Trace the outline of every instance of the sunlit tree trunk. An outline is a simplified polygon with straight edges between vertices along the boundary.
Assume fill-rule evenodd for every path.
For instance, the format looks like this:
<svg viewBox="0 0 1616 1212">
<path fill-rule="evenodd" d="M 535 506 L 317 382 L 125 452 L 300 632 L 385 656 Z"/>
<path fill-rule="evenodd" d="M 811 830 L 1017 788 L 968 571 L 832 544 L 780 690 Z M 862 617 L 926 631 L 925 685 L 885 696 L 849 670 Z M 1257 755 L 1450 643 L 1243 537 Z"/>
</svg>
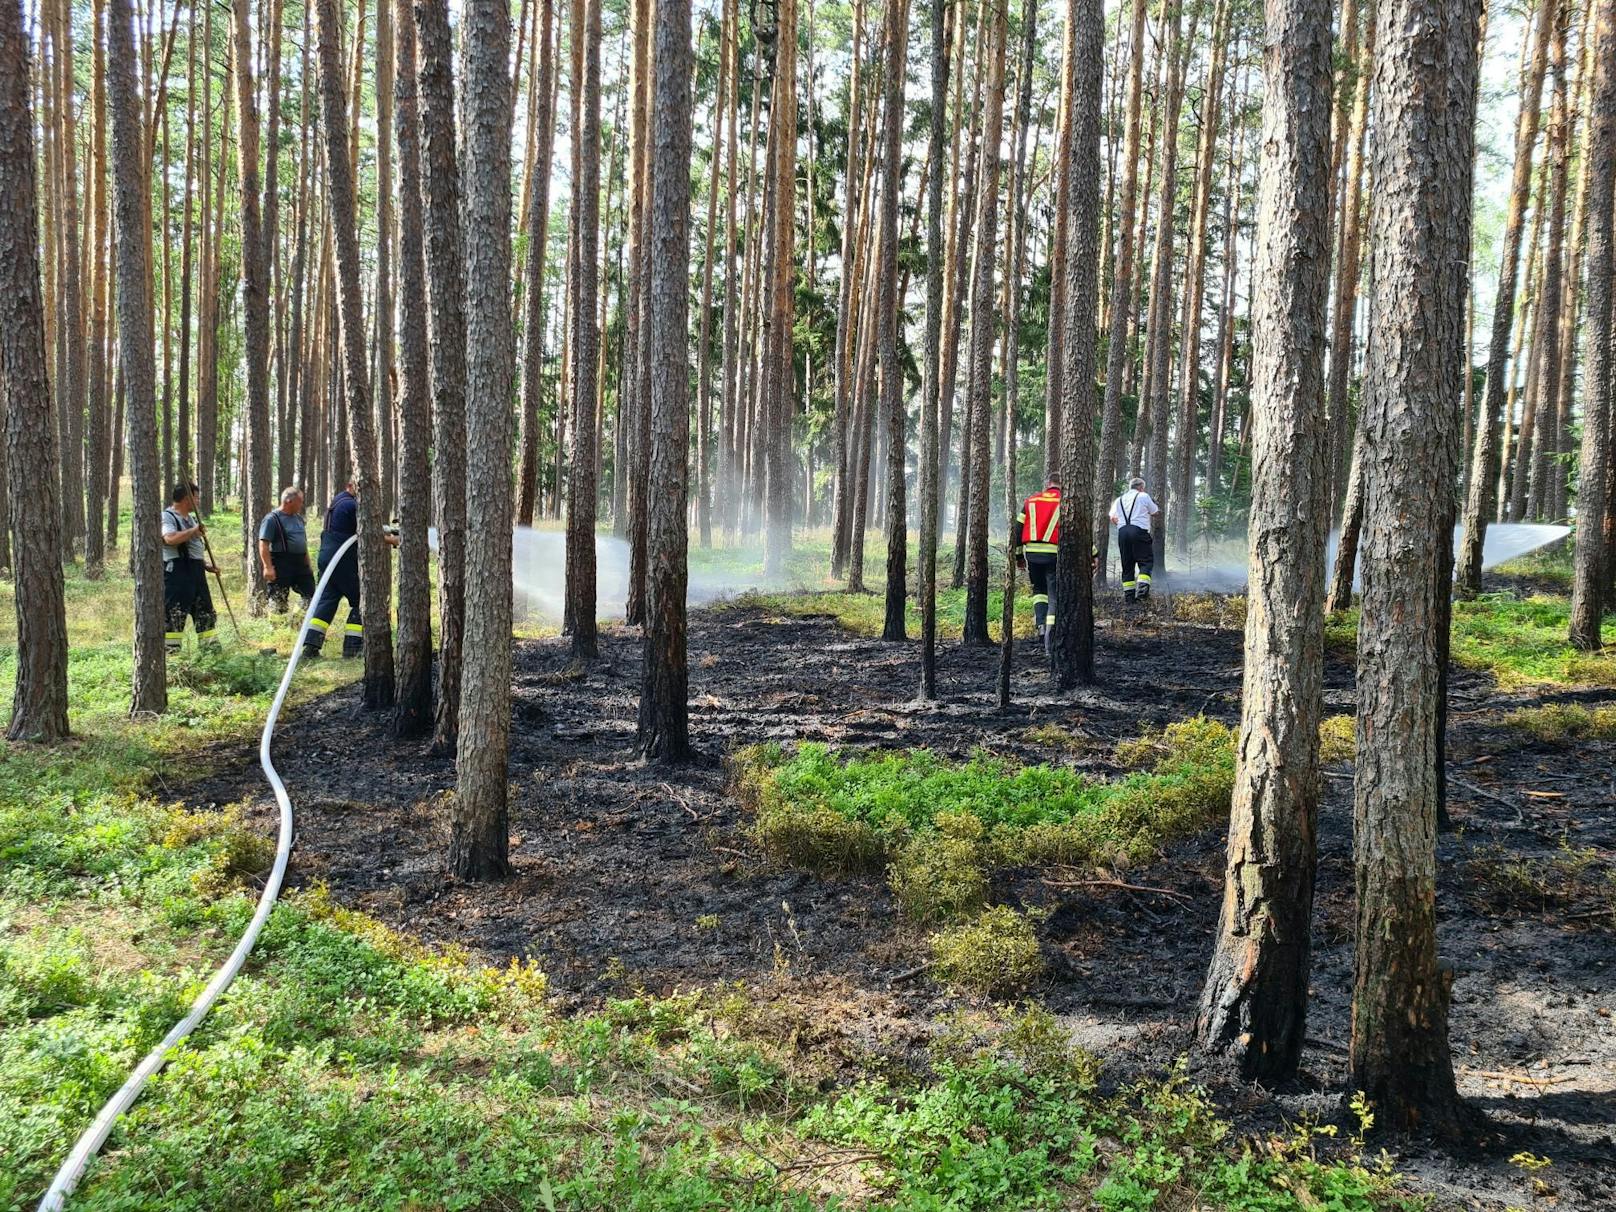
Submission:
<svg viewBox="0 0 1616 1212">
<path fill-rule="evenodd" d="M 0 420 L 4 424 L 3 479 L 14 485 L 31 485 L 29 501 L 9 518 L 16 626 L 12 712 L 6 731 L 7 739 L 57 743 L 68 735 L 67 686 L 68 648 L 58 492 L 57 439 L 48 379 L 37 221 L 37 188 L 29 46 L 20 5 L 12 0 L 0 0 L 0 366 Z M 162 637 L 159 625 L 157 663 L 161 691 Z M 127 0 L 112 0 L 114 9 L 127 17 Z"/>
<path fill-rule="evenodd" d="M 1577 500 L 1578 525 L 1575 543 L 1569 638 L 1574 647 L 1587 651 L 1601 648 L 1601 624 L 1609 572 L 1599 520 L 1607 510 L 1607 476 L 1611 465 L 1612 411 L 1616 404 L 1616 317 L 1613 313 L 1612 283 L 1616 270 L 1616 234 L 1613 230 L 1613 207 L 1616 203 L 1616 0 L 1597 0 L 1589 36 L 1595 41 L 1592 56 L 1594 75 L 1590 97 L 1586 154 L 1590 168 L 1586 250 L 1585 392 Z"/>
<path fill-rule="evenodd" d="M 1330 118 L 1332 23 L 1331 0 L 1267 0 L 1265 78 L 1253 278 L 1253 478 L 1242 707 L 1220 929 L 1201 998 L 1196 1032 L 1203 1048 L 1232 1052 L 1247 1079 L 1285 1080 L 1294 1075 L 1305 1035 L 1319 786 L 1317 739 L 1323 700 L 1323 552 L 1330 502 L 1322 360 L 1329 279 L 1331 156 Z"/>
<path fill-rule="evenodd" d="M 132 512 L 131 561 L 134 577 L 134 641 L 131 714 L 162 713 L 167 707 L 162 573 L 158 519 L 162 504 L 156 425 L 156 400 L 151 307 L 151 249 L 149 240 L 121 238 L 118 242 L 118 285 L 119 355 L 128 403 L 127 408 Z M 149 197 L 144 170 L 144 129 L 136 66 L 133 17 L 128 0 L 108 0 L 108 89 L 111 114 L 117 226 L 120 233 L 150 231 Z"/>
<path fill-rule="evenodd" d="M 1453 497 L 1432 488 L 1454 483 L 1458 469 L 1464 304 L 1467 288 L 1479 2 L 1378 0 L 1379 43 L 1371 118 L 1374 141 L 1369 351 L 1364 398 L 1362 473 L 1364 481 L 1363 593 L 1358 642 L 1354 838 L 1357 898 L 1356 955 L 1348 1088 L 1363 1092 L 1374 1108 L 1377 1129 L 1455 1135 L 1466 1121 L 1456 1091 L 1446 1023 L 1452 974 L 1437 961 L 1435 840 L 1440 793 L 1442 661 L 1449 591 L 1447 559 L 1410 560 L 1409 536 L 1421 533 L 1442 544 L 1453 522 Z"/>
<path fill-rule="evenodd" d="M 770 111 L 772 212 L 768 224 L 768 289 L 759 418 L 766 431 L 766 516 L 765 575 L 781 576 L 792 545 L 791 431 L 795 408 L 793 332 L 795 271 L 793 264 L 797 125 L 796 74 L 797 31 L 796 0 L 778 0 L 774 74 L 774 93 Z"/>
<path fill-rule="evenodd" d="M 537 70 L 531 86 L 537 93 L 535 151 L 529 173 L 530 191 L 526 216 L 527 264 L 524 307 L 517 519 L 518 524 L 532 526 L 537 502 L 545 332 L 544 288 L 550 209 L 550 181 L 554 134 L 554 79 L 555 73 L 554 0 L 541 0 L 538 18 Z"/>
<path fill-rule="evenodd" d="M 920 497 L 918 578 L 921 615 L 921 671 L 919 696 L 922 701 L 936 700 L 936 582 L 939 500 L 938 419 L 943 389 L 940 377 L 942 321 L 945 265 L 943 223 L 944 154 L 947 137 L 946 107 L 950 69 L 946 0 L 930 0 L 931 62 L 931 110 L 928 128 L 929 155 L 932 167 L 926 193 L 927 217 L 927 262 L 924 367 L 920 413 L 919 490 Z M 956 8 L 955 21 L 964 20 Z"/>
<path fill-rule="evenodd" d="M 901 323 L 898 290 L 899 197 L 903 178 L 902 152 L 908 0 L 887 0 L 881 152 L 884 181 L 880 196 L 881 214 L 877 263 L 878 289 L 877 310 L 881 413 L 885 430 L 886 474 L 886 536 L 887 546 L 883 640 L 906 640 L 907 576 L 907 513 L 905 483 L 906 449 L 906 411 L 898 348 Z"/>
<path fill-rule="evenodd" d="M 94 232 L 87 235 L 90 282 L 89 318 L 86 350 L 87 366 L 88 415 L 85 437 L 86 522 L 84 571 L 87 579 L 98 579 L 103 573 L 107 541 L 105 522 L 107 512 L 111 433 L 109 427 L 107 356 L 107 284 L 110 226 L 106 194 L 107 161 L 106 122 L 105 0 L 92 4 L 92 77 L 90 179 L 86 184 Z M 187 155 L 187 189 L 190 163 Z"/>
<path fill-rule="evenodd" d="M 58 218 L 62 252 L 59 323 L 65 350 L 65 374 L 57 385 L 60 414 L 62 538 L 64 560 L 78 555 L 85 529 L 84 415 L 86 392 L 84 308 L 77 170 L 77 149 L 73 33 L 69 0 L 57 0 L 55 56 L 56 81 L 59 91 L 55 114 L 59 141 Z M 143 142 L 136 171 L 144 172 L 146 157 Z"/>
<path fill-rule="evenodd" d="M 1565 58 L 1567 28 L 1572 13 L 1568 4 L 1555 23 L 1550 50 L 1550 70 L 1553 82 L 1548 139 L 1548 198 L 1539 201 L 1547 210 L 1542 286 L 1536 309 L 1537 323 L 1533 338 L 1537 371 L 1532 387 L 1534 428 L 1529 442 L 1524 432 L 1513 484 L 1511 518 L 1541 519 L 1549 476 L 1549 455 L 1560 447 L 1557 425 L 1561 349 L 1559 329 L 1563 312 L 1566 205 L 1569 180 L 1569 104 Z"/>
</svg>

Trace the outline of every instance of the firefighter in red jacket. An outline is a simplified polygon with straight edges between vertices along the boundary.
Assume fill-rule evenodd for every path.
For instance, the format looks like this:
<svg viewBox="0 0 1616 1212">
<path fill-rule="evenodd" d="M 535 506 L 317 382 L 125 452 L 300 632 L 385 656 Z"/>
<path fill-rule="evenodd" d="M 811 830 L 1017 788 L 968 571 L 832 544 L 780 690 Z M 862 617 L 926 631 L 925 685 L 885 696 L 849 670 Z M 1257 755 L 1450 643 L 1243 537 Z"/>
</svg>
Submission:
<svg viewBox="0 0 1616 1212">
<path fill-rule="evenodd" d="M 1042 640 L 1053 617 L 1050 593 L 1057 563 L 1061 486 L 1057 477 L 1047 477 L 1044 489 L 1026 499 L 1017 518 L 1018 530 L 1017 560 L 1026 568 L 1031 583 L 1037 636 Z"/>
</svg>

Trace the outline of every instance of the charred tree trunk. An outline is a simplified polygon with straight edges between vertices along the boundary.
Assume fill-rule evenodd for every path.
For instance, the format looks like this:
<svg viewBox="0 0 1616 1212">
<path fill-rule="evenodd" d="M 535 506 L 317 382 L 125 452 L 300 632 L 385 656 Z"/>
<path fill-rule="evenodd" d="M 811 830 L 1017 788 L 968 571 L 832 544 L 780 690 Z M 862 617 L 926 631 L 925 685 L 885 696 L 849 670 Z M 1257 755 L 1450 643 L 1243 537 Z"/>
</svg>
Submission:
<svg viewBox="0 0 1616 1212">
<path fill-rule="evenodd" d="M 465 603 L 465 649 L 457 756 L 457 790 L 451 818 L 448 870 L 459 880 L 482 880 L 508 873 L 508 774 L 510 711 L 512 596 L 512 453 L 514 434 L 511 395 L 513 348 L 510 298 L 511 266 L 511 16 L 506 0 L 469 0 L 464 9 L 465 222 L 478 238 L 466 242 L 467 392 L 467 477 L 463 486 L 468 514 L 476 506 L 479 524 L 467 530 L 466 560 L 479 574 L 467 580 Z"/>
<path fill-rule="evenodd" d="M 1453 518 L 1453 497 L 1432 487 L 1454 484 L 1458 468 L 1460 377 L 1470 234 L 1470 170 L 1473 156 L 1479 3 L 1378 0 L 1380 42 L 1371 117 L 1374 144 L 1369 358 L 1365 390 L 1363 596 L 1358 648 L 1357 771 L 1354 814 L 1357 900 L 1356 962 L 1349 1083 L 1372 1103 L 1379 1129 L 1454 1135 L 1466 1121 L 1456 1091 L 1446 1023 L 1452 974 L 1437 959 L 1435 839 L 1440 791 L 1440 631 L 1447 629 L 1448 560 L 1409 560 L 1408 534 L 1448 535 Z"/>
<path fill-rule="evenodd" d="M 415 7 L 418 99 L 422 154 L 421 189 L 425 229 L 425 257 L 429 308 L 433 429 L 433 514 L 439 533 L 439 635 L 437 698 L 432 749 L 439 754 L 453 753 L 457 743 L 462 667 L 466 573 L 466 334 L 460 175 L 455 144 L 455 100 L 447 0 L 419 0 Z"/>
<path fill-rule="evenodd" d="M 1253 478 L 1242 706 L 1221 923 L 1200 1004 L 1196 1031 L 1203 1048 L 1232 1052 L 1247 1080 L 1286 1080 L 1294 1075 L 1305 1035 L 1319 791 L 1318 728 L 1323 706 L 1323 555 L 1330 501 L 1322 364 L 1329 277 L 1328 195 L 1332 187 L 1330 114 L 1332 30 L 1331 0 L 1269 0 L 1266 15 L 1266 61 L 1253 284 Z"/>
<path fill-rule="evenodd" d="M 398 627 L 398 683 L 389 735 L 399 738 L 427 735 L 434 725 L 428 532 L 430 517 L 431 392 L 421 182 L 420 141 L 415 23 L 409 13 L 401 11 L 393 25 L 395 44 L 395 123 L 399 176 L 399 235 L 398 250 L 402 362 L 400 383 Z"/>
<path fill-rule="evenodd" d="M 650 303 L 650 425 L 646 604 L 642 683 L 638 717 L 638 744 L 645 758 L 664 763 L 683 763 L 691 758 L 688 734 L 688 672 L 686 656 L 687 524 L 690 360 L 688 331 L 691 116 L 691 17 L 689 0 L 656 0 L 654 30 L 654 81 L 651 130 L 653 166 L 649 203 Z"/>
<path fill-rule="evenodd" d="M 361 289 L 355 186 L 352 168 L 347 94 L 341 66 L 341 35 L 336 0 L 317 0 L 316 14 L 321 99 L 337 285 L 337 303 L 349 442 L 347 452 L 358 491 L 359 509 L 358 547 L 363 608 L 364 702 L 370 710 L 390 708 L 395 697 L 390 602 L 390 555 L 383 531 L 382 497 L 378 478 Z"/>
</svg>

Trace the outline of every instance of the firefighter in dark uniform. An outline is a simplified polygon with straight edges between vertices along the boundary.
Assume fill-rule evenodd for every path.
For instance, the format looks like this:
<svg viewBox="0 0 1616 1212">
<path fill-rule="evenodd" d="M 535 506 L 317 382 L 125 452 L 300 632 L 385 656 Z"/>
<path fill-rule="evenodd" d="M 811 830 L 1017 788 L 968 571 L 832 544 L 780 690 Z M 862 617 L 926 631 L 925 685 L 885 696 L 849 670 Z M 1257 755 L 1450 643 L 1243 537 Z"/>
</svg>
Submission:
<svg viewBox="0 0 1616 1212">
<path fill-rule="evenodd" d="M 1057 562 L 1061 485 L 1056 477 L 1051 476 L 1046 481 L 1044 489 L 1026 499 L 1017 518 L 1018 532 L 1017 560 L 1026 568 L 1032 588 L 1036 633 L 1042 640 L 1053 617 L 1050 594 Z"/>
<path fill-rule="evenodd" d="M 171 494 L 172 505 L 162 512 L 165 618 L 165 647 L 170 654 L 180 652 L 186 619 L 192 620 L 200 650 L 215 650 L 218 646 L 215 636 L 216 616 L 206 576 L 218 570 L 207 560 L 203 525 L 195 515 L 198 486 L 188 483 L 176 483 Z"/>
<path fill-rule="evenodd" d="M 361 654 L 363 634 L 360 599 L 360 572 L 358 552 L 356 544 L 343 554 L 319 598 L 304 638 L 304 657 L 318 658 L 339 606 L 345 597 L 350 607 L 344 626 L 343 656 L 349 659 Z M 318 556 L 319 575 L 323 577 L 328 566 L 344 543 L 357 532 L 358 518 L 355 482 L 350 480 L 332 501 L 326 512 Z M 398 542 L 397 536 L 389 533 L 384 536 L 386 542 L 395 547 Z"/>
</svg>

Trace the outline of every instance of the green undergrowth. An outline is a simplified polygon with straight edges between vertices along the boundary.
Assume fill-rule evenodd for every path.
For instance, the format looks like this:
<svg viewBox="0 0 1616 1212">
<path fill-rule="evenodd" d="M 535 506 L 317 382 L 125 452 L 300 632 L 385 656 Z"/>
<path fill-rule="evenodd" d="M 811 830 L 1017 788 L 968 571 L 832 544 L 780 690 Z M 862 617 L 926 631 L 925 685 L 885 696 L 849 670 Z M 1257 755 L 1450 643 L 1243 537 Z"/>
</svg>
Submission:
<svg viewBox="0 0 1616 1212">
<path fill-rule="evenodd" d="M 1520 708 L 1504 716 L 1503 722 L 1506 726 L 1526 732 L 1542 742 L 1555 743 L 1584 740 L 1616 741 L 1616 705 L 1587 705 L 1579 703 L 1558 703 L 1530 708 Z"/>
<path fill-rule="evenodd" d="M 1542 595 L 1520 598 L 1506 592 L 1453 602 L 1451 658 L 1456 665 L 1489 673 L 1504 690 L 1554 685 L 1616 686 L 1616 616 L 1608 616 L 1603 627 L 1604 650 L 1591 653 L 1580 652 L 1568 645 L 1569 601 L 1562 597 Z M 1357 606 L 1330 617 L 1326 629 L 1327 642 L 1335 649 L 1350 652 L 1355 646 L 1360 616 Z"/>
<path fill-rule="evenodd" d="M 988 906 L 993 874 L 1002 868 L 1052 865 L 1120 868 L 1149 860 L 1168 842 L 1211 825 L 1227 815 L 1234 770 L 1233 737 L 1226 725 L 1199 716 L 1116 746 L 1115 761 L 1133 770 L 1117 780 L 1100 780 L 1062 766 L 1018 766 L 985 754 L 954 764 L 923 750 L 850 757 L 818 744 L 805 744 L 789 755 L 777 745 L 754 746 L 733 759 L 734 784 L 755 813 L 757 835 L 766 852 L 777 861 L 831 875 L 883 871 L 907 917 L 919 925 L 940 927 L 929 941 L 938 977 L 965 992 L 997 997 L 1025 990 L 1042 975 L 1043 965 L 1032 923 L 1011 908 Z"/>
<path fill-rule="evenodd" d="M 975 1013 L 948 1024 L 928 1052 L 897 1065 L 846 1046 L 840 1067 L 828 1064 L 817 992 L 782 974 L 763 986 L 728 985 L 654 998 L 638 991 L 584 1014 L 557 1012 L 534 965 L 484 966 L 465 953 L 431 947 L 338 904 L 319 887 L 277 905 L 247 970 L 116 1129 L 72 1204 L 83 1209 L 476 1208 L 685 1210 L 1006 1209 L 1203 1207 L 1370 1210 L 1410 1206 L 1389 1169 L 1314 1133 L 1244 1142 L 1181 1075 L 1102 1094 L 1095 1059 L 1072 1047 L 1054 1019 L 1039 1010 Z M 30 1208 L 77 1132 L 176 1018 L 245 924 L 253 904 L 239 817 L 107 801 L 88 807 L 7 804 L 0 812 L 0 1209 Z"/>
<path fill-rule="evenodd" d="M 830 617 L 850 633 L 868 638 L 879 638 L 883 633 L 885 621 L 884 597 L 880 592 L 854 593 L 837 590 L 789 593 L 745 592 L 720 604 L 719 608 L 746 608 L 791 618 Z M 940 635 L 958 635 L 964 626 L 965 590 L 940 589 L 937 598 L 937 626 Z M 1029 590 L 1018 591 L 1014 616 L 1015 636 L 1027 640 L 1034 635 L 1034 620 Z M 999 588 L 990 591 L 987 612 L 990 638 L 996 643 L 1000 641 L 1003 594 Z M 913 597 L 906 604 L 907 633 L 917 639 L 922 616 Z"/>
</svg>

